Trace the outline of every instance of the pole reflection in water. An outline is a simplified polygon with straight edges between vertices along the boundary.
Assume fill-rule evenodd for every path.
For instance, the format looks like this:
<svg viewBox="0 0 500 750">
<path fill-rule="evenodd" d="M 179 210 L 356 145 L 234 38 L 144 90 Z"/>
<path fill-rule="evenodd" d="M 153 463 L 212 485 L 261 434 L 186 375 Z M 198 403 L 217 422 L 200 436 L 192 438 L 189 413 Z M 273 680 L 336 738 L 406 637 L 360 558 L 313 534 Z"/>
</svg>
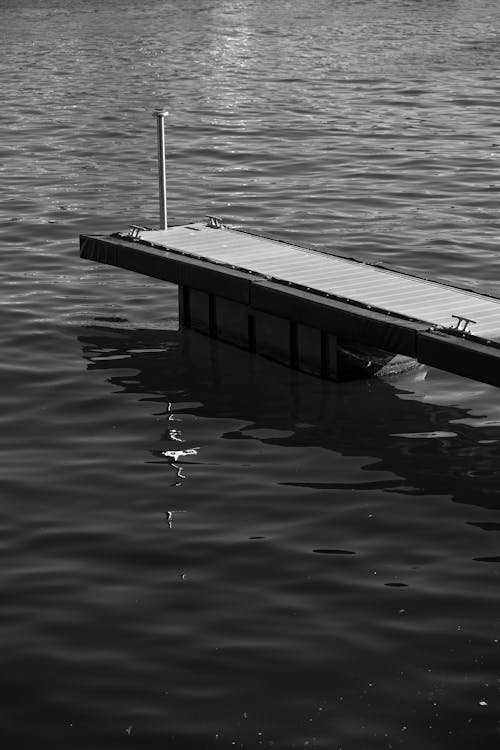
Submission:
<svg viewBox="0 0 500 750">
<path fill-rule="evenodd" d="M 185 479 L 186 475 L 182 472 L 182 468 L 179 464 L 179 459 L 188 456 L 196 455 L 199 451 L 199 447 L 194 448 L 188 448 L 184 450 L 172 450 L 162 451 L 162 455 L 165 456 L 170 464 L 176 471 L 177 478 L 181 479 Z M 170 439 L 179 442 L 184 442 L 180 430 L 174 427 L 169 427 L 168 432 Z M 170 400 L 167 405 L 167 410 L 169 413 L 168 421 L 171 422 L 176 420 L 172 411 L 172 405 Z M 180 483 L 176 483 L 176 487 L 180 485 Z"/>
<path fill-rule="evenodd" d="M 109 411 L 142 409 L 134 440 L 136 472 L 148 489 L 148 502 L 140 507 L 131 496 L 122 498 L 123 511 L 136 518 L 161 515 L 161 524 L 148 526 L 142 597 L 151 602 L 150 620 L 163 626 L 136 622 L 133 655 L 147 684 L 168 685 L 168 705 L 147 706 L 154 738 L 171 737 L 176 747 L 258 746 L 260 737 L 280 748 L 300 746 L 365 748 L 399 743 L 403 729 L 411 746 L 455 750 L 458 734 L 470 748 L 497 734 L 486 712 L 494 705 L 499 672 L 498 533 L 500 528 L 499 441 L 496 395 L 486 387 L 420 369 L 401 378 L 336 384 L 305 376 L 191 332 L 96 329 L 84 331 L 79 339 L 89 368 L 100 371 L 109 388 Z M 176 482 L 169 485 L 167 472 L 174 469 Z M 153 633 L 154 653 L 146 647 Z M 164 537 L 165 522 L 174 533 Z M 179 526 L 175 515 L 187 512 Z"/>
</svg>

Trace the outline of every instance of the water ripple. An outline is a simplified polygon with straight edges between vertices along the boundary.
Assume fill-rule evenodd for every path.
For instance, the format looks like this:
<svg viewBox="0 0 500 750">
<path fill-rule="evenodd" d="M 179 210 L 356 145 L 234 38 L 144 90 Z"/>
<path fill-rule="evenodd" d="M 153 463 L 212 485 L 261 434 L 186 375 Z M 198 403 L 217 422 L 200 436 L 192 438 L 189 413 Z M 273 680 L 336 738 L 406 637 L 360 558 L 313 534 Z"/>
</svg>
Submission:
<svg viewBox="0 0 500 750">
<path fill-rule="evenodd" d="M 78 260 L 78 235 L 157 223 L 153 108 L 167 106 L 169 219 L 184 223 L 213 212 L 234 225 L 365 260 L 374 260 L 494 294 L 499 294 L 499 9 L 493 0 L 418 3 L 377 0 L 266 3 L 259 0 L 79 3 L 5 0 L 2 5 L 2 88 L 0 173 L 6 187 L 0 210 L 2 253 L 1 477 L 0 545 L 5 561 L 2 588 L 3 700 L 0 730 L 5 746 L 111 750 L 133 742 L 142 748 L 388 748 L 402 745 L 437 750 L 497 746 L 499 499 L 498 467 L 500 408 L 496 389 L 422 367 L 389 381 L 330 384 L 285 369 L 179 328 L 174 286 Z"/>
</svg>

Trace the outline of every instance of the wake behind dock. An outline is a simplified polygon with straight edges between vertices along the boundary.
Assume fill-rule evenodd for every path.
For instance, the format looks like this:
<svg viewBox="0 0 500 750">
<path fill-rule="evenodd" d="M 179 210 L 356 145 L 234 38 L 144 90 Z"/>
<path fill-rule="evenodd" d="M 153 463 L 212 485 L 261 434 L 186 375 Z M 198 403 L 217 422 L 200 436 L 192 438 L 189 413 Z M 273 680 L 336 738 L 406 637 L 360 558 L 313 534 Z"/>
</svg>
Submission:
<svg viewBox="0 0 500 750">
<path fill-rule="evenodd" d="M 396 355 L 496 386 L 500 386 L 500 299 L 383 267 L 226 227 L 219 218 L 209 217 L 208 221 L 156 230 L 133 226 L 129 232 L 107 236 L 85 235 L 80 238 L 81 257 L 130 270 L 173 283 L 179 287 L 179 321 L 213 337 L 268 357 L 294 368 L 337 381 L 373 374 L 386 368 Z"/>
</svg>

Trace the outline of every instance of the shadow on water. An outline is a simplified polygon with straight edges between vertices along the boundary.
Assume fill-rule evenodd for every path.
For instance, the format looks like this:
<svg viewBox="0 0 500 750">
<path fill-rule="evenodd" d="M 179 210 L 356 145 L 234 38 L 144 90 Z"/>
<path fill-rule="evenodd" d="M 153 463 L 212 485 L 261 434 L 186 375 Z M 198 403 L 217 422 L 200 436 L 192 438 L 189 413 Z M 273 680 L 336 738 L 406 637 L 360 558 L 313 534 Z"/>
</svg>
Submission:
<svg viewBox="0 0 500 750">
<path fill-rule="evenodd" d="M 345 456 L 369 456 L 362 484 L 364 489 L 384 489 L 415 496 L 446 495 L 456 502 L 493 510 L 500 508 L 497 472 L 499 449 L 497 424 L 482 425 L 480 430 L 463 419 L 467 411 L 456 406 L 428 403 L 418 398 L 406 398 L 426 376 L 426 370 L 419 366 L 412 375 L 387 379 L 373 379 L 337 384 L 306 376 L 203 336 L 193 331 L 126 330 L 96 325 L 78 337 L 89 369 L 109 371 L 108 381 L 122 392 L 143 395 L 144 399 L 163 404 L 167 414 L 171 403 L 182 402 L 184 411 L 208 418 L 232 418 L 248 423 L 242 429 L 223 433 L 226 440 L 260 440 L 271 445 L 299 448 L 318 447 Z M 295 485 L 318 490 L 349 489 L 350 482 L 302 482 Z M 379 472 L 391 472 L 394 479 L 378 480 Z M 368 479 L 370 470 L 374 472 L 373 480 Z"/>
</svg>

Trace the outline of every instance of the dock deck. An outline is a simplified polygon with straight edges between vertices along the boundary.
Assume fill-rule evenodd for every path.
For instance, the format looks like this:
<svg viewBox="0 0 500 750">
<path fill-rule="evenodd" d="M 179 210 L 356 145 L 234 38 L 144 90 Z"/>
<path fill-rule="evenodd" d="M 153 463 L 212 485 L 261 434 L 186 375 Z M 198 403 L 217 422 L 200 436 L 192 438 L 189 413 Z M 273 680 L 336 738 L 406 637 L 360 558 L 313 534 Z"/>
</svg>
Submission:
<svg viewBox="0 0 500 750">
<path fill-rule="evenodd" d="M 217 219 L 158 230 L 135 228 L 128 234 L 81 238 L 81 257 L 129 269 L 178 284 L 180 288 L 180 320 L 211 335 L 272 357 L 286 364 L 333 379 L 343 380 L 337 344 L 358 344 L 412 357 L 423 363 L 495 385 L 500 385 L 500 299 L 405 273 L 225 227 Z"/>
</svg>

